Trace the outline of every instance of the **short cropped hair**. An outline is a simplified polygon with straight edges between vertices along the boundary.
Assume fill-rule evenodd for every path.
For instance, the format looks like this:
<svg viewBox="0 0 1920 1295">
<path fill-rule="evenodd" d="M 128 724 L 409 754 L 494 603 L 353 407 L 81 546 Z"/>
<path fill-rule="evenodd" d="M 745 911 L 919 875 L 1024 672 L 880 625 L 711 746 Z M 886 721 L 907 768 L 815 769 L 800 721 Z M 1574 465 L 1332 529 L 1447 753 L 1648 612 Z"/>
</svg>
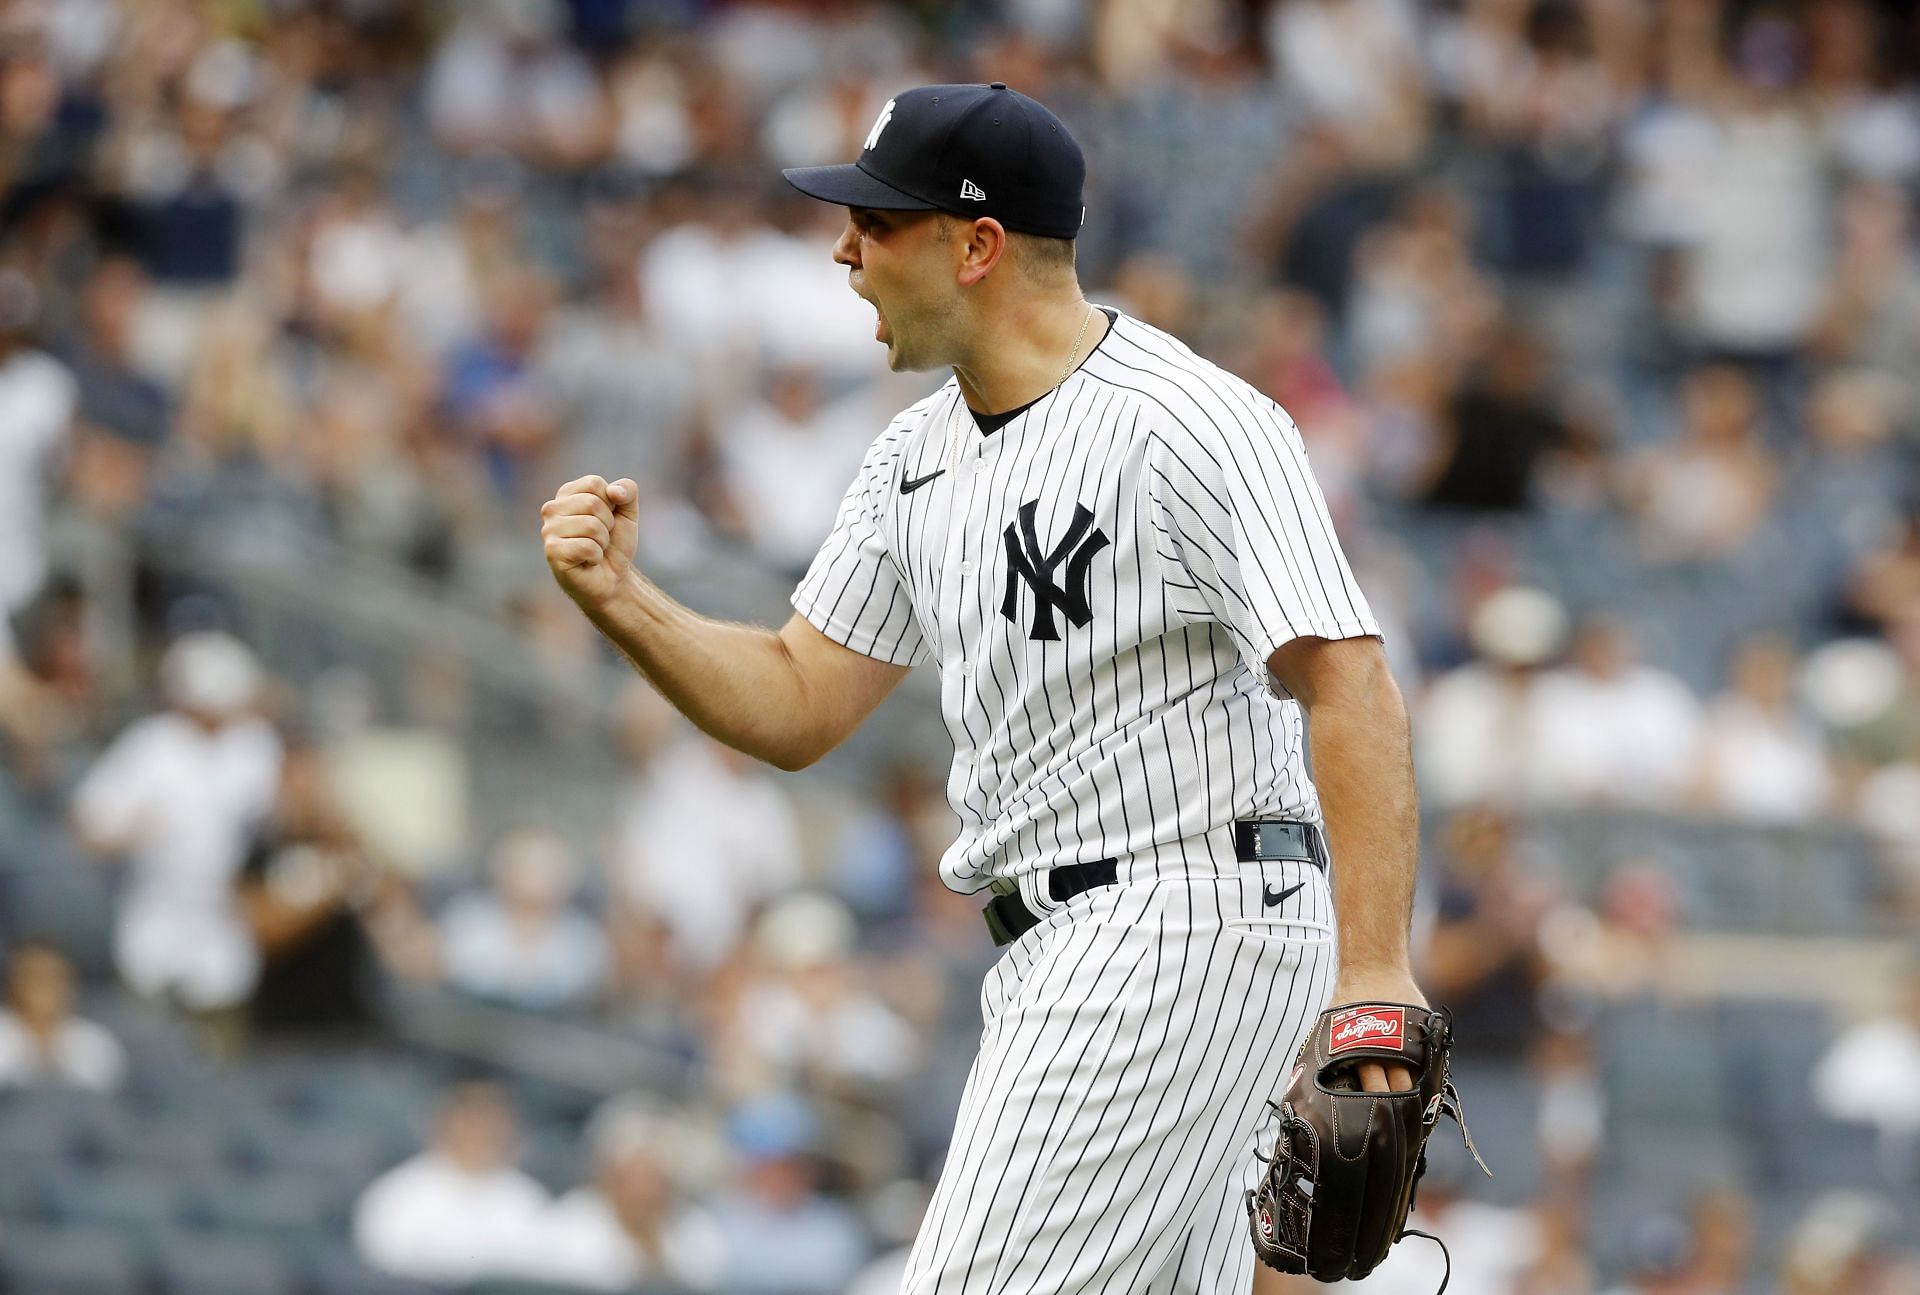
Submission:
<svg viewBox="0 0 1920 1295">
<path fill-rule="evenodd" d="M 1076 242 L 1072 240 L 1008 231 L 1008 247 L 1013 263 L 1024 277 L 1038 284 L 1052 287 L 1072 275 L 1075 264 Z M 942 212 L 937 215 L 939 241 L 943 243 L 949 240 L 953 230 L 962 218 Z"/>
</svg>

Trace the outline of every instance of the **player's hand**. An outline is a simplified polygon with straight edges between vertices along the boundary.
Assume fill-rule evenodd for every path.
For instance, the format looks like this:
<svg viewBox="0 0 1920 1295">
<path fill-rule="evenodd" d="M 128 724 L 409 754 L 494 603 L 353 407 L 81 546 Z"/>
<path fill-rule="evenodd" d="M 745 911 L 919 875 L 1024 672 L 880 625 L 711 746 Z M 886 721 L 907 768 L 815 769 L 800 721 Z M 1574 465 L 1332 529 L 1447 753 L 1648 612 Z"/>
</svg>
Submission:
<svg viewBox="0 0 1920 1295">
<path fill-rule="evenodd" d="M 637 485 L 626 477 L 610 483 L 598 475 L 588 475 L 564 484 L 541 509 L 545 558 L 559 586 L 583 608 L 592 609 L 606 604 L 619 590 L 632 569 L 637 542 Z"/>
<path fill-rule="evenodd" d="M 1403 1003 L 1427 1008 L 1428 1003 L 1409 973 L 1401 972 L 1357 972 L 1350 975 L 1343 972 L 1337 981 L 1329 1007 L 1337 1007 L 1356 1002 Z M 1364 1060 L 1354 1067 L 1363 1092 L 1405 1091 L 1414 1088 L 1414 1074 L 1404 1066 Z"/>
</svg>

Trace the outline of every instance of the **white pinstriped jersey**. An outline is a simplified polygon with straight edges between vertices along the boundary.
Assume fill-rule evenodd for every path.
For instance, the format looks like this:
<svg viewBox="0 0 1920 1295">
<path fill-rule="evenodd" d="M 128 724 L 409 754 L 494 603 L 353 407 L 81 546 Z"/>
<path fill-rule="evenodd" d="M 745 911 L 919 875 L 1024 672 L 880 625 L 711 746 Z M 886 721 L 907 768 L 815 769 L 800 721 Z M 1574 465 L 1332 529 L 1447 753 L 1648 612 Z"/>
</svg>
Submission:
<svg viewBox="0 0 1920 1295">
<path fill-rule="evenodd" d="M 1270 690 L 1266 662 L 1276 647 L 1296 637 L 1349 638 L 1380 633 L 1335 537 L 1296 425 L 1274 402 L 1161 331 L 1123 314 L 1073 375 L 994 433 L 980 432 L 954 379 L 898 416 L 871 446 L 830 534 L 792 597 L 795 608 L 831 639 L 893 664 L 938 663 L 945 720 L 956 752 L 946 790 L 963 828 L 941 862 L 942 878 L 960 892 L 1057 865 L 1132 855 L 1252 816 L 1319 820 L 1318 802 L 1305 770 L 1300 706 Z"/>
</svg>

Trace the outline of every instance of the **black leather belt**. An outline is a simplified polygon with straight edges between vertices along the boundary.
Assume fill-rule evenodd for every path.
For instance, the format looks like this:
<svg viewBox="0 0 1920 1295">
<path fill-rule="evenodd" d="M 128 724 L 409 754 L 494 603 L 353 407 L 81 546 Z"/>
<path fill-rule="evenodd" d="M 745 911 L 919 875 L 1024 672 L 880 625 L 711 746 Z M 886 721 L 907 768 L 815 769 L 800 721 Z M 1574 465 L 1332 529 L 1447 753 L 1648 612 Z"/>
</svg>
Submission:
<svg viewBox="0 0 1920 1295">
<path fill-rule="evenodd" d="M 1311 863 L 1324 871 L 1327 867 L 1327 854 L 1321 832 L 1314 824 L 1283 820 L 1244 820 L 1233 823 L 1235 855 L 1241 861 L 1293 860 Z M 1055 903 L 1064 903 L 1087 890 L 1116 883 L 1118 860 L 1110 858 L 1053 868 L 1047 872 L 1048 893 Z M 996 946 L 1009 945 L 1041 922 L 1041 917 L 1033 913 L 1014 890 L 991 898 L 982 912 Z"/>
</svg>

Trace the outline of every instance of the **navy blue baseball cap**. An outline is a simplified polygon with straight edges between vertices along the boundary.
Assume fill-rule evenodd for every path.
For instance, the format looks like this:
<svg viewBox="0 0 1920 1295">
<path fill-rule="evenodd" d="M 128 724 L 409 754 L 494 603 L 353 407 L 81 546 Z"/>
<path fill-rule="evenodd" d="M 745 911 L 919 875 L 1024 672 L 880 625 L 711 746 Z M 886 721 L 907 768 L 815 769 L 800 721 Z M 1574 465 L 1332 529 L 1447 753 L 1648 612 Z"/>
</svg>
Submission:
<svg viewBox="0 0 1920 1295">
<path fill-rule="evenodd" d="M 880 210 L 940 210 L 967 217 L 992 216 L 1009 230 L 1052 238 L 1075 239 L 1084 218 L 1085 157 L 1065 126 L 1045 106 L 999 82 L 988 84 L 932 85 L 908 90 L 887 101 L 855 163 L 783 170 L 784 177 L 801 192 L 829 203 Z"/>
</svg>

